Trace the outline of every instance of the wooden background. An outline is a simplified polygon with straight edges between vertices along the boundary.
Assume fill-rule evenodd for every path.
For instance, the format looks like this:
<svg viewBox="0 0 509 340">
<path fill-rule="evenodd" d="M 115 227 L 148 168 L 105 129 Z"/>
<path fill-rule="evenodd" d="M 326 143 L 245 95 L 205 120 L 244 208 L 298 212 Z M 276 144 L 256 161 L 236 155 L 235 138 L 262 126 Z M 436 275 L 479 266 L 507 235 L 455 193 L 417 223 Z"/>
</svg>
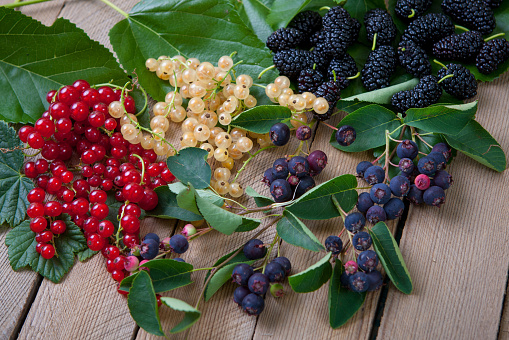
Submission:
<svg viewBox="0 0 509 340">
<path fill-rule="evenodd" d="M 227 284 L 207 303 L 202 303 L 203 317 L 191 329 L 188 339 L 471 339 L 509 339 L 509 302 L 506 298 L 509 257 L 509 174 L 492 171 L 460 154 L 450 168 L 455 183 L 447 193 L 447 204 L 439 209 L 428 207 L 411 208 L 402 230 L 400 246 L 414 282 L 414 292 L 408 296 L 401 293 L 388 283 L 381 292 L 369 293 L 363 308 L 342 329 L 332 330 L 328 325 L 327 284 L 315 292 L 307 294 L 293 294 L 287 286 L 288 293 L 283 299 L 266 298 L 266 309 L 258 318 L 244 315 L 232 300 L 233 285 Z M 28 270 L 14 272 L 10 267 L 4 242 L 9 227 L 0 226 L 0 339 L 150 339 L 155 337 L 138 328 L 129 314 L 125 298 L 116 292 L 115 284 L 105 269 L 105 260 L 99 255 L 84 263 L 77 263 L 60 284 L 55 284 Z M 23 7 L 22 12 L 50 26 L 57 17 L 67 18 L 88 33 L 90 37 L 111 48 L 107 34 L 110 28 L 124 17 L 97 0 L 55 0 L 47 3 Z M 505 152 L 509 155 L 509 98 L 508 93 L 509 77 L 507 73 L 497 81 L 479 86 L 477 119 L 501 144 Z M 242 244 L 250 236 L 245 234 L 224 237 L 218 233 L 210 233 L 194 241 L 184 258 L 196 267 L 207 267 L 218 257 Z M 329 165 L 318 180 L 322 181 L 346 173 L 353 173 L 357 162 L 373 158 L 369 153 L 347 154 L 333 149 L 328 142 L 330 132 L 321 125 L 311 148 L 324 150 L 329 155 Z M 267 193 L 258 180 L 265 167 L 275 159 L 294 150 L 296 146 L 294 141 L 285 147 L 268 151 L 259 162 L 254 162 L 240 178 L 241 183 Z M 291 259 L 295 274 L 317 261 L 321 255 L 283 244 L 281 253 Z M 143 232 L 156 231 L 164 237 L 173 234 L 180 227 L 176 221 L 165 221 L 148 218 L 142 222 Z M 203 283 L 203 272 L 193 274 L 194 284 L 167 294 L 194 304 Z M 342 226 L 338 219 L 306 223 L 322 242 L 330 234 L 338 232 Z M 169 331 L 182 317 L 164 307 L 160 315 L 164 330 Z M 138 0 L 116 0 L 116 5 L 128 12 Z M 274 235 L 273 229 L 260 238 L 269 242 Z M 334 126 L 342 117 L 338 114 L 331 122 Z M 170 338 L 183 339 L 185 335 L 179 334 Z M 7 4 L 11 0 L 0 0 L 0 4 Z M 389 226 L 395 231 L 396 222 Z"/>
</svg>

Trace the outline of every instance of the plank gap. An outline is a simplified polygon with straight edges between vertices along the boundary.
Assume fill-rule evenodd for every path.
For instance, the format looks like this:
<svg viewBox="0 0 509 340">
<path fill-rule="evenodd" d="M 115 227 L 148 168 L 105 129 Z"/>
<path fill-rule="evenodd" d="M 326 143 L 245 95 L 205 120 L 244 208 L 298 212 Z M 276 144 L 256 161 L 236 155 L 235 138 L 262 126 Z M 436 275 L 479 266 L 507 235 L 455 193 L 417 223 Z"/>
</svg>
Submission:
<svg viewBox="0 0 509 340">
<path fill-rule="evenodd" d="M 133 336 L 132 334 L 131 340 L 135 340 L 137 336 L 140 329 L 140 328 L 136 323 L 136 325 L 133 330 Z"/>
<path fill-rule="evenodd" d="M 504 327 L 504 316 L 508 311 L 507 291 L 509 287 L 509 263 L 508 265 L 508 273 L 506 277 L 505 292 L 503 298 L 502 309 L 501 307 L 499 322 L 499 326 L 497 332 L 497 339 L 501 339 L 501 335 L 500 334 L 502 330 L 502 327 Z"/>
<path fill-rule="evenodd" d="M 42 283 L 43 279 L 43 275 L 37 275 L 36 283 L 32 288 L 26 301 L 25 305 L 23 309 L 16 325 L 12 333 L 10 338 L 11 340 L 18 339 L 20 332 L 27 317 L 31 307 L 37 295 L 37 293 Z"/>
</svg>

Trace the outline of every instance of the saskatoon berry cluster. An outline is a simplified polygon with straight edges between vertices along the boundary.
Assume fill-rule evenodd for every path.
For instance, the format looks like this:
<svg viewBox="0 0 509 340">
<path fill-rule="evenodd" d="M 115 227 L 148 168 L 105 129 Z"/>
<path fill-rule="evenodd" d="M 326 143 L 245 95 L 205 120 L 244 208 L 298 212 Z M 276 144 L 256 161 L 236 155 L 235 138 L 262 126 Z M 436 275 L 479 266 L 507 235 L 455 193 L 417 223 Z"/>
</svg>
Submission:
<svg viewBox="0 0 509 340">
<path fill-rule="evenodd" d="M 234 302 L 241 306 L 243 311 L 250 315 L 259 315 L 263 310 L 265 305 L 263 297 L 269 289 L 272 295 L 277 298 L 282 297 L 284 293 L 282 283 L 286 277 L 290 274 L 291 268 L 291 262 L 285 257 L 277 257 L 262 267 L 256 269 L 249 265 L 244 263 L 239 264 L 232 270 L 232 281 L 240 286 L 235 289 L 233 297 Z M 254 260 L 260 259 L 266 256 L 267 249 L 261 240 L 257 239 L 252 239 L 244 245 L 243 252 L 247 259 Z M 263 274 L 260 270 L 258 269 L 263 269 Z"/>
</svg>

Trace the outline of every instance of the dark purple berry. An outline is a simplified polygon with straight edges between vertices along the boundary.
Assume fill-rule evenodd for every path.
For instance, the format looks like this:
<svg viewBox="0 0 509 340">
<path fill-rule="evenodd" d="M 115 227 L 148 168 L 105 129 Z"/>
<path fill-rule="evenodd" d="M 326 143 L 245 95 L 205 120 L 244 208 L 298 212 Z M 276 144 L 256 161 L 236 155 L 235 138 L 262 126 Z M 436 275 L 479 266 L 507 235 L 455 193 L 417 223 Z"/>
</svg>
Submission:
<svg viewBox="0 0 509 340">
<path fill-rule="evenodd" d="M 387 219 L 386 214 L 383 208 L 379 206 L 375 205 L 371 207 L 370 207 L 366 213 L 366 218 L 370 223 L 375 224 L 381 221 L 385 221 Z"/>
<path fill-rule="evenodd" d="M 301 125 L 303 126 L 298 127 L 296 131 L 296 135 L 297 139 L 302 141 L 310 139 L 312 134 L 312 131 L 310 127 L 306 125 Z"/>
<path fill-rule="evenodd" d="M 278 282 L 282 282 L 286 276 L 285 271 L 285 270 L 279 263 L 275 262 L 271 262 L 269 263 L 268 263 L 265 269 L 264 273 L 268 278 L 270 283 Z"/>
<path fill-rule="evenodd" d="M 391 196 L 391 189 L 384 183 L 378 183 L 373 186 L 370 190 L 370 197 L 373 202 L 379 204 L 384 204 L 388 202 Z"/>
<path fill-rule="evenodd" d="M 146 239 L 141 243 L 140 250 L 140 254 L 144 260 L 150 260 L 156 257 L 158 253 L 159 249 L 159 242 L 153 239 Z"/>
<path fill-rule="evenodd" d="M 392 178 L 390 184 L 390 188 L 393 194 L 398 197 L 405 196 L 408 192 L 410 188 L 410 181 L 406 177 L 399 175 Z"/>
<path fill-rule="evenodd" d="M 269 287 L 269 279 L 267 275 L 260 273 L 255 273 L 249 278 L 248 283 L 248 287 L 251 292 L 260 295 L 262 295 L 266 293 Z"/>
<path fill-rule="evenodd" d="M 339 237 L 335 235 L 331 235 L 330 237 L 329 235 L 325 241 L 325 247 L 327 251 L 331 252 L 335 255 L 340 253 L 342 251 L 343 247 L 343 243 L 340 237 Z"/>
<path fill-rule="evenodd" d="M 400 159 L 405 158 L 413 159 L 417 157 L 418 153 L 418 147 L 416 143 L 411 140 L 403 140 L 402 142 L 398 144 L 396 152 L 397 152 L 397 155 Z"/>
<path fill-rule="evenodd" d="M 378 270 L 374 270 L 366 274 L 368 278 L 369 286 L 368 291 L 373 291 L 377 290 L 381 287 L 383 283 L 383 279 L 381 274 Z"/>
<path fill-rule="evenodd" d="M 270 186 L 274 179 L 273 168 L 269 168 L 264 172 L 264 176 L 262 179 L 262 181 L 265 185 Z"/>
<path fill-rule="evenodd" d="M 412 203 L 417 205 L 420 204 L 424 203 L 423 196 L 423 191 L 417 188 L 418 187 L 414 184 L 412 184 L 408 193 L 407 194 L 406 198 Z"/>
<path fill-rule="evenodd" d="M 357 165 L 356 169 L 357 177 L 363 178 L 366 170 L 374 165 L 371 162 L 367 161 L 362 161 Z"/>
<path fill-rule="evenodd" d="M 288 169 L 291 174 L 300 177 L 308 176 L 310 167 L 308 162 L 307 159 L 301 156 L 294 156 L 296 157 L 292 157 L 288 163 Z"/>
<path fill-rule="evenodd" d="M 292 187 L 293 188 L 294 188 L 299 184 L 300 180 L 297 176 L 291 175 L 293 176 L 288 177 L 287 182 L 288 180 L 288 182 Z"/>
<path fill-rule="evenodd" d="M 388 219 L 390 220 L 398 218 L 402 216 L 405 208 L 405 206 L 402 200 L 398 198 L 391 198 L 383 207 L 384 210 Z"/>
<path fill-rule="evenodd" d="M 282 123 L 275 123 L 270 129 L 269 135 L 271 140 L 274 145 L 278 146 L 282 146 L 288 143 L 288 142 L 290 138 L 290 130 L 288 126 L 286 124 Z"/>
<path fill-rule="evenodd" d="M 375 269 L 378 264 L 379 260 L 377 254 L 372 250 L 365 250 L 358 255 L 357 262 L 358 264 L 361 269 L 367 272 L 369 272 Z"/>
<path fill-rule="evenodd" d="M 369 208 L 374 205 L 374 202 L 372 201 L 368 192 L 364 192 L 360 194 L 359 195 L 357 204 L 357 208 L 360 212 L 365 213 L 366 213 Z"/>
<path fill-rule="evenodd" d="M 353 274 L 349 274 L 345 271 L 341 274 L 340 279 L 341 286 L 345 287 L 349 287 L 349 279 L 352 275 Z"/>
<path fill-rule="evenodd" d="M 158 235 L 154 233 L 149 233 L 144 236 L 143 240 L 150 239 L 154 239 L 158 244 L 160 241 L 160 239 Z"/>
<path fill-rule="evenodd" d="M 288 164 L 286 160 L 286 158 L 279 158 L 274 161 L 272 169 L 273 169 L 273 179 L 285 179 L 287 178 L 289 173 Z"/>
<path fill-rule="evenodd" d="M 354 274 L 349 276 L 349 283 L 348 287 L 353 291 L 356 292 L 363 292 L 367 291 L 369 287 L 369 283 L 368 278 L 366 274 L 362 272 L 357 272 Z"/>
<path fill-rule="evenodd" d="M 445 190 L 449 188 L 453 183 L 453 180 L 451 175 L 444 170 L 442 170 L 436 172 L 434 177 L 432 181 L 432 185 L 441 187 L 441 188 Z"/>
<path fill-rule="evenodd" d="M 262 241 L 258 239 L 254 239 L 249 241 L 244 245 L 243 250 L 244 254 L 248 259 L 252 260 L 256 260 L 261 258 L 264 257 L 267 251 L 266 247 L 264 246 Z"/>
<path fill-rule="evenodd" d="M 251 275 L 253 275 L 253 269 L 250 265 L 243 263 L 236 265 L 232 272 L 232 276 L 233 282 L 244 286 L 248 284 L 248 280 Z"/>
<path fill-rule="evenodd" d="M 437 186 L 433 186 L 424 191 L 423 198 L 424 202 L 428 205 L 439 207 L 444 203 L 445 203 L 445 193 L 443 189 L 441 187 Z"/>
<path fill-rule="evenodd" d="M 315 150 L 308 155 L 307 160 L 309 164 L 310 170 L 320 173 L 326 166 L 327 164 L 327 157 L 325 153 L 323 151 L 319 150 Z"/>
<path fill-rule="evenodd" d="M 315 187 L 315 182 L 313 178 L 309 176 L 305 176 L 301 178 L 296 188 L 295 189 L 295 197 L 299 197 L 314 187 Z"/>
<path fill-rule="evenodd" d="M 410 175 L 414 170 L 415 166 L 413 162 L 410 158 L 401 158 L 399 162 L 399 168 L 402 173 Z"/>
<path fill-rule="evenodd" d="M 441 152 L 433 152 L 433 151 L 429 153 L 428 156 L 429 157 L 433 158 L 435 160 L 436 168 L 437 171 L 445 169 L 446 165 L 446 160 L 444 156 Z"/>
<path fill-rule="evenodd" d="M 367 169 L 364 174 L 364 178 L 367 183 L 371 185 L 372 185 L 383 182 L 385 178 L 385 172 L 382 167 L 378 166 L 372 166 Z"/>
<path fill-rule="evenodd" d="M 352 233 L 356 233 L 363 229 L 366 223 L 366 220 L 362 213 L 356 212 L 355 212 L 347 215 L 344 222 L 345 227 L 348 231 Z"/>
<path fill-rule="evenodd" d="M 355 249 L 362 251 L 367 250 L 371 247 L 372 243 L 372 240 L 370 235 L 366 232 L 359 232 L 353 236 L 352 240 L 352 244 Z"/>
<path fill-rule="evenodd" d="M 242 307 L 243 311 L 250 315 L 258 315 L 263 311 L 264 307 L 265 306 L 263 297 L 251 293 L 246 296 L 242 301 Z"/>
<path fill-rule="evenodd" d="M 271 184 L 270 188 L 270 192 L 276 202 L 284 202 L 288 201 L 292 199 L 292 190 L 290 185 L 286 180 L 282 179 L 275 179 Z"/>
<path fill-rule="evenodd" d="M 288 258 L 284 257 L 277 257 L 271 262 L 275 262 L 280 264 L 284 269 L 287 276 L 290 274 L 291 270 L 291 264 Z"/>
<path fill-rule="evenodd" d="M 238 287 L 234 290 L 233 297 L 234 302 L 241 306 L 242 304 L 243 299 L 249 294 L 251 293 L 249 289 L 248 288 L 244 286 L 239 286 L 241 287 Z"/>
<path fill-rule="evenodd" d="M 180 254 L 184 253 L 188 250 L 189 246 L 189 243 L 186 237 L 182 235 L 178 234 L 173 236 L 172 236 L 169 243 L 171 248 L 173 252 Z"/>
<path fill-rule="evenodd" d="M 342 126 L 336 131 L 335 136 L 337 143 L 341 145 L 342 146 L 348 146 L 352 144 L 355 141 L 356 137 L 356 132 L 354 128 L 350 126 L 346 125 L 345 125 L 343 126 Z"/>
<path fill-rule="evenodd" d="M 434 145 L 431 151 L 432 152 L 439 152 L 443 154 L 447 162 L 449 161 L 452 155 L 452 151 L 450 147 L 447 144 L 443 143 L 438 143 Z"/>
<path fill-rule="evenodd" d="M 418 169 L 421 174 L 424 174 L 429 176 L 433 176 L 437 169 L 437 164 L 435 160 L 431 157 L 427 156 L 424 157 L 419 159 L 418 165 Z"/>
</svg>

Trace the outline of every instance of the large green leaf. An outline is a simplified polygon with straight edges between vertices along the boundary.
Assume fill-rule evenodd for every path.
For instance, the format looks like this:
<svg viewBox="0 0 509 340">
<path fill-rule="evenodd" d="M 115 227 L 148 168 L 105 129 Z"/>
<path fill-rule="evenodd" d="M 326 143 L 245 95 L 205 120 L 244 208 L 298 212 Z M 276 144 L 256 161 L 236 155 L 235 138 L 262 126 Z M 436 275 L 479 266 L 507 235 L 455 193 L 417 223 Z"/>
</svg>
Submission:
<svg viewBox="0 0 509 340">
<path fill-rule="evenodd" d="M 390 104 L 392 95 L 400 91 L 412 89 L 414 87 L 418 84 L 418 79 L 414 78 L 409 80 L 402 82 L 392 86 L 368 92 L 363 91 L 362 93 L 353 95 L 345 98 L 342 98 L 341 101 L 362 101 L 379 104 Z"/>
<path fill-rule="evenodd" d="M 332 194 L 336 198 L 344 211 L 349 211 L 354 207 L 357 202 L 358 195 L 355 189 L 357 186 L 357 181 L 354 175 L 342 175 L 321 184 L 311 189 L 299 198 L 295 200 L 293 204 L 289 205 L 286 209 L 292 213 L 298 218 L 314 220 L 324 220 L 340 216 L 331 199 Z"/>
<path fill-rule="evenodd" d="M 166 297 L 161 297 L 161 302 L 168 307 L 174 310 L 179 311 L 185 312 L 185 315 L 182 321 L 169 331 L 174 334 L 185 330 L 192 326 L 201 316 L 201 312 L 183 301 L 174 298 Z"/>
<path fill-rule="evenodd" d="M 277 227 L 277 232 L 280 237 L 286 242 L 293 245 L 301 247 L 308 250 L 314 251 L 318 251 L 325 250 L 325 248 L 312 232 L 307 228 L 305 224 L 296 217 L 289 211 L 285 210 L 283 213 L 284 217 L 278 222 Z"/>
<path fill-rule="evenodd" d="M 392 132 L 401 125 L 400 121 L 392 111 L 380 105 L 367 105 L 349 114 L 338 123 L 338 128 L 344 125 L 350 125 L 356 130 L 356 139 L 350 146 L 343 146 L 337 143 L 334 130 L 330 140 L 331 145 L 340 150 L 348 152 L 356 152 L 365 151 L 386 144 L 385 131 L 388 130 Z"/>
<path fill-rule="evenodd" d="M 287 107 L 276 105 L 260 105 L 242 112 L 232 120 L 231 125 L 253 132 L 261 134 L 269 133 L 271 127 L 275 124 L 291 118 L 291 110 Z"/>
<path fill-rule="evenodd" d="M 177 195 L 171 191 L 167 186 L 156 187 L 155 191 L 158 195 L 159 199 L 158 204 L 155 209 L 148 212 L 147 215 L 161 218 L 170 219 L 178 219 L 186 221 L 196 221 L 204 219 L 202 216 L 180 207 L 177 202 Z"/>
<path fill-rule="evenodd" d="M 286 27 L 293 17 L 299 13 L 305 10 L 314 10 L 316 11 L 322 7 L 326 6 L 331 7 L 337 6 L 337 2 L 325 0 L 290 0 L 292 1 L 284 0 L 275 0 L 272 5 L 270 13 L 266 19 L 267 23 L 275 30 L 281 27 Z M 321 14 L 325 14 L 324 10 Z"/>
<path fill-rule="evenodd" d="M 140 83 L 155 100 L 164 101 L 165 94 L 173 89 L 168 82 L 158 79 L 155 74 L 145 69 L 145 61 L 149 58 L 157 58 L 162 55 L 171 56 L 179 54 L 188 58 L 195 57 L 202 61 L 217 62 L 221 56 L 228 55 L 234 51 L 238 53 L 234 60 L 245 60 L 237 69 L 237 74 L 246 73 L 255 78 L 265 68 L 272 65 L 272 58 L 269 51 L 250 28 L 244 23 L 233 5 L 228 1 L 207 0 L 195 1 L 182 1 L 172 0 L 166 1 L 148 0 L 137 3 L 130 12 L 128 17 L 115 25 L 109 33 L 111 43 L 122 65 L 130 72 L 136 69 Z M 273 74 L 269 72 L 261 79 L 267 83 L 271 79 Z M 259 102 L 264 98 L 260 96 Z"/>
<path fill-rule="evenodd" d="M 239 253 L 235 255 L 232 259 L 227 262 L 228 264 L 237 263 L 245 263 L 249 262 L 249 259 L 244 255 L 243 251 L 240 251 Z M 216 267 L 224 262 L 229 258 L 236 252 L 240 249 L 236 249 L 231 252 L 227 254 L 224 255 L 215 262 L 212 267 Z M 206 282 L 211 272 L 212 271 L 208 270 L 204 280 L 204 282 Z"/>
<path fill-rule="evenodd" d="M 332 274 L 332 266 L 329 261 L 333 253 L 329 253 L 319 261 L 305 270 L 301 272 L 288 277 L 288 281 L 293 290 L 298 293 L 306 293 L 314 291 L 318 289 L 325 283 L 329 280 Z"/>
<path fill-rule="evenodd" d="M 7 223 L 11 226 L 19 225 L 25 217 L 27 208 L 30 204 L 27 199 L 27 195 L 30 190 L 34 188 L 33 182 L 20 172 L 23 167 L 24 157 L 21 149 L 7 152 L 0 152 L 0 224 Z M 14 129 L 10 127 L 4 121 L 0 121 L 0 148 L 5 149 L 14 149 L 24 145 L 19 139 Z"/>
<path fill-rule="evenodd" d="M 244 1 L 231 0 L 232 4 L 237 8 L 239 15 L 242 19 L 256 34 L 261 41 L 265 42 L 268 36 L 272 33 L 272 29 L 265 19 L 270 12 L 270 8 L 275 0 L 242 0 Z"/>
<path fill-rule="evenodd" d="M 199 148 L 192 148 L 190 147 L 182 149 L 177 155 L 172 156 L 167 159 L 167 164 L 169 169 L 175 177 L 185 184 L 192 184 L 195 189 L 205 189 L 210 185 L 211 173 L 211 166 L 207 163 L 206 158 L 208 154 L 207 151 Z"/>
<path fill-rule="evenodd" d="M 142 271 L 137 274 L 132 283 L 132 286 L 129 292 L 127 301 L 130 313 L 133 318 L 139 326 L 149 333 L 160 336 L 164 336 L 164 333 L 161 327 L 158 308 L 155 293 L 149 274 L 144 271 Z"/>
<path fill-rule="evenodd" d="M 250 265 L 256 261 L 253 260 L 251 261 L 232 263 L 228 264 L 221 268 L 215 273 L 214 273 L 207 286 L 204 295 L 205 301 L 207 301 L 227 282 L 231 279 L 232 272 L 235 267 L 240 263 L 246 263 Z"/>
<path fill-rule="evenodd" d="M 379 222 L 370 230 L 368 230 L 372 238 L 374 248 L 385 271 L 397 289 L 406 294 L 410 294 L 413 288 L 412 281 L 398 245 L 395 240 L 392 234 L 389 230 L 384 222 Z"/>
<path fill-rule="evenodd" d="M 195 190 L 192 185 L 191 183 L 190 185 L 180 192 L 177 196 L 177 202 L 178 206 L 182 208 L 192 212 L 196 214 L 200 214 L 196 204 L 195 194 Z"/>
<path fill-rule="evenodd" d="M 452 134 L 456 134 L 460 132 L 475 115 L 477 110 L 477 101 L 475 101 L 470 103 L 458 105 L 435 105 L 424 108 L 412 108 L 406 111 L 406 116 L 403 121 L 407 125 L 421 129 L 428 132 Z"/>
<path fill-rule="evenodd" d="M 111 52 L 97 42 L 90 39 L 87 34 L 66 19 L 58 18 L 50 28 L 18 11 L 0 7 L 0 75 L 0 91 L 3 95 L 3 103 L 0 109 L 0 118 L 9 122 L 35 122 L 47 108 L 48 104 L 45 98 L 47 92 L 67 84 L 71 84 L 77 79 L 84 79 L 92 84 L 112 81 L 117 84 L 123 84 L 129 79 L 117 63 Z"/>
<path fill-rule="evenodd" d="M 329 282 L 328 304 L 329 308 L 329 321 L 330 325 L 333 329 L 337 329 L 346 323 L 362 306 L 365 300 L 366 293 L 360 293 L 354 292 L 347 288 L 341 287 L 340 277 L 344 270 L 341 261 L 336 260 L 332 276 Z"/>
<path fill-rule="evenodd" d="M 247 186 L 245 190 L 245 193 L 250 196 L 254 199 L 256 204 L 258 207 L 262 207 L 275 203 L 273 200 L 265 196 L 258 194 L 254 189 L 249 186 Z"/>
<path fill-rule="evenodd" d="M 506 157 L 500 145 L 479 123 L 472 119 L 457 135 L 443 134 L 448 144 L 455 149 L 463 153 L 484 165 L 499 172 L 506 170 Z"/>
</svg>

